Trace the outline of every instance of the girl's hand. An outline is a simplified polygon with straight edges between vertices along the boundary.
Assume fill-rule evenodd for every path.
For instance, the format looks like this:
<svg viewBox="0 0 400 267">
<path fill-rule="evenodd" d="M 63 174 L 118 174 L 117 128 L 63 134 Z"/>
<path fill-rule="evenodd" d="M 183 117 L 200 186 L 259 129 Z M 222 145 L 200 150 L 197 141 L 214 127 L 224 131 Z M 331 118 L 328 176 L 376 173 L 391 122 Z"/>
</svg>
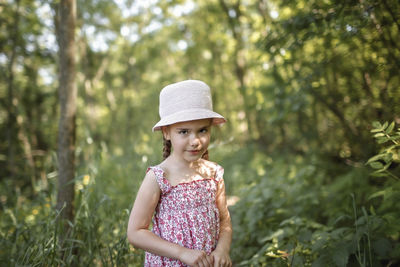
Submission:
<svg viewBox="0 0 400 267">
<path fill-rule="evenodd" d="M 232 263 L 228 253 L 226 253 L 223 251 L 218 250 L 214 250 L 211 254 L 211 255 L 213 258 L 214 263 L 213 267 L 231 267 L 232 265 Z"/>
<path fill-rule="evenodd" d="M 208 255 L 204 251 L 200 250 L 185 249 L 181 254 L 179 260 L 188 265 L 194 267 L 213 267 L 213 257 Z"/>
</svg>

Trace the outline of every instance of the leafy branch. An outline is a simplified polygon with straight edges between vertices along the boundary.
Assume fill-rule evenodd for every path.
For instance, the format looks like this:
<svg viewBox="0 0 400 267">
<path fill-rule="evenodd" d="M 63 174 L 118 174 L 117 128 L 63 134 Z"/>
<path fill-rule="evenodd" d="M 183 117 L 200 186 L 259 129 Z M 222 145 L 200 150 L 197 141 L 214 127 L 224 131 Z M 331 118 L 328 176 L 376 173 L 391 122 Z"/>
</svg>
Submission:
<svg viewBox="0 0 400 267">
<path fill-rule="evenodd" d="M 380 144 L 390 143 L 382 149 L 380 153 L 370 158 L 366 163 L 366 165 L 370 165 L 375 170 L 371 175 L 378 177 L 386 177 L 388 176 L 398 181 L 400 178 L 387 169 L 392 165 L 393 162 L 400 162 L 400 127 L 395 130 L 395 122 L 390 123 L 386 122 L 383 125 L 379 122 L 373 122 L 372 126 L 375 128 L 370 131 L 373 133 L 377 143 Z"/>
</svg>

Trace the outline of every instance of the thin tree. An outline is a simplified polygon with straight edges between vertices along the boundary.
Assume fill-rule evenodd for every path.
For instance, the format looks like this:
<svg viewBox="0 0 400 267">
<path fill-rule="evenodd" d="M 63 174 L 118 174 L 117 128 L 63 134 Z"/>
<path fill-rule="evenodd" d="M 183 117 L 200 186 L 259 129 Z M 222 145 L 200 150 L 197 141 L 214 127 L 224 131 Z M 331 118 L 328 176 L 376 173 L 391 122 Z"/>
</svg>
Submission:
<svg viewBox="0 0 400 267">
<path fill-rule="evenodd" d="M 16 173 L 15 158 L 16 147 L 15 136 L 17 131 L 16 126 L 17 109 L 16 108 L 16 99 L 14 91 L 14 67 L 17 56 L 18 40 L 19 29 L 20 15 L 20 1 L 18 0 L 15 3 L 15 12 L 13 24 L 10 39 L 12 46 L 11 52 L 9 56 L 7 84 L 8 98 L 8 105 L 7 107 L 8 113 L 7 132 L 6 132 L 8 148 L 8 156 L 7 161 L 8 173 L 13 179 Z"/>
<path fill-rule="evenodd" d="M 56 10 L 56 26 L 57 38 L 59 46 L 59 93 L 60 113 L 58 133 L 58 147 L 57 151 L 58 163 L 58 185 L 57 210 L 61 212 L 59 218 L 66 223 L 66 220 L 72 221 L 74 217 L 74 206 L 73 208 L 74 192 L 75 160 L 76 118 L 76 109 L 77 87 L 75 83 L 75 31 L 76 9 L 76 4 L 75 0 L 61 0 Z M 61 243 L 68 233 L 68 228 L 64 229 L 61 233 Z M 64 227 L 68 227 L 68 224 L 64 223 Z"/>
</svg>

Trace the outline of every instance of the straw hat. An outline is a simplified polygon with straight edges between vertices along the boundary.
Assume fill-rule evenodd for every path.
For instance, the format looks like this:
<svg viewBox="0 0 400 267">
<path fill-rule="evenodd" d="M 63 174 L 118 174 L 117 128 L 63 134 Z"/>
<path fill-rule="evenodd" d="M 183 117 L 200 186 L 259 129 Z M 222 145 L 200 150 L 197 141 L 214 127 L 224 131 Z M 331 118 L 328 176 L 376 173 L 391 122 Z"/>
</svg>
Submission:
<svg viewBox="0 0 400 267">
<path fill-rule="evenodd" d="M 164 87 L 160 93 L 159 113 L 161 120 L 152 128 L 153 132 L 161 129 L 162 126 L 165 126 L 180 122 L 187 121 L 210 118 L 213 118 L 213 124 L 221 124 L 226 122 L 225 118 L 219 114 L 213 111 L 211 94 L 209 86 L 202 81 L 194 80 L 186 80 L 180 82 L 174 83 Z"/>
</svg>

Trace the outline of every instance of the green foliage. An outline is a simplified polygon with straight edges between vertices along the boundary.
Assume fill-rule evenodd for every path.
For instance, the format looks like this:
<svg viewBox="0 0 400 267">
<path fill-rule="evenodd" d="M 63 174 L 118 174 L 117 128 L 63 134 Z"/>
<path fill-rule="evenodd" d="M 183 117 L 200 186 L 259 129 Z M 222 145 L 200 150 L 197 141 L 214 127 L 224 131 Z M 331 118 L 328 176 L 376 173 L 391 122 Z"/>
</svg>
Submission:
<svg viewBox="0 0 400 267">
<path fill-rule="evenodd" d="M 397 131 L 394 130 L 395 126 L 395 122 L 390 123 L 386 122 L 382 125 L 382 124 L 378 122 L 373 122 L 374 129 L 370 130 L 374 135 L 378 144 L 389 144 L 382 148 L 380 153 L 372 157 L 368 160 L 366 164 L 370 165 L 375 170 L 371 175 L 378 177 L 384 177 L 388 176 L 396 180 L 400 180 L 400 178 L 394 174 L 389 169 L 393 162 L 398 163 L 400 162 L 400 128 L 397 129 Z"/>
<path fill-rule="evenodd" d="M 400 228 L 396 222 L 400 219 L 396 206 L 400 198 L 400 187 L 397 180 L 389 179 L 386 183 L 372 186 L 368 180 L 368 170 L 361 166 L 350 168 L 338 165 L 331 169 L 330 164 L 321 158 L 304 159 L 288 157 L 290 161 L 284 161 L 279 158 L 266 166 L 266 175 L 249 174 L 248 178 L 251 182 L 240 195 L 244 197 L 231 210 L 235 229 L 233 253 L 234 260 L 244 266 L 385 266 L 385 264 L 393 264 L 400 261 L 399 240 Z M 375 127 L 372 131 L 378 139 L 384 137 L 375 133 L 387 132 L 386 141 L 396 142 L 397 138 L 391 135 L 395 125 L 373 123 Z M 384 147 L 378 155 L 395 151 Z M 367 164 L 384 158 L 373 156 Z M 381 170 L 387 178 L 395 175 Z M 376 178 L 375 172 L 370 175 Z M 385 143 L 377 139 L 379 144 Z M 396 161 L 399 157 L 393 157 Z"/>
</svg>

